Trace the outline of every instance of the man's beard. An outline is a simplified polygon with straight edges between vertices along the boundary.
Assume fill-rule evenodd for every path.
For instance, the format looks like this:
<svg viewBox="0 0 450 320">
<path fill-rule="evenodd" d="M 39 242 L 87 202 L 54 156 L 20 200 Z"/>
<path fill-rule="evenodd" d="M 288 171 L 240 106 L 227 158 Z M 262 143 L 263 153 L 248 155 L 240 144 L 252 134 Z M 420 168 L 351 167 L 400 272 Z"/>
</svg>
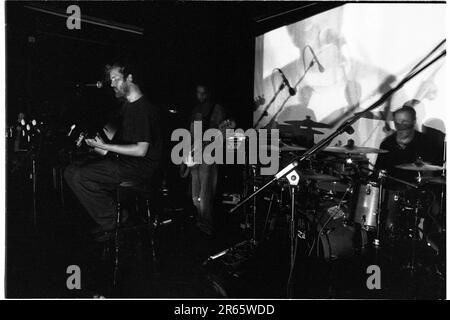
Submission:
<svg viewBox="0 0 450 320">
<path fill-rule="evenodd" d="M 124 84 L 121 88 L 117 88 L 113 91 L 115 91 L 115 97 L 118 98 L 125 98 L 129 92 L 129 87 L 125 85 Z"/>
<path fill-rule="evenodd" d="M 396 135 L 397 144 L 398 143 L 401 145 L 406 145 L 410 143 L 414 137 L 414 130 L 397 130 Z"/>
</svg>

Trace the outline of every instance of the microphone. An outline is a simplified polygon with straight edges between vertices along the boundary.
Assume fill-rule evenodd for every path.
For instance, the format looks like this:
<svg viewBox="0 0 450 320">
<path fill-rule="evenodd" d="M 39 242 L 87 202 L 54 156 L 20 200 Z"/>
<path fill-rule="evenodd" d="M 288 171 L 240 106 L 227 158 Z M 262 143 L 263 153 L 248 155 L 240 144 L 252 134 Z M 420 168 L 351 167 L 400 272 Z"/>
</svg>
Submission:
<svg viewBox="0 0 450 320">
<path fill-rule="evenodd" d="M 67 135 L 68 137 L 72 134 L 73 130 L 77 127 L 76 126 L 74 123 L 70 128 L 70 130 L 68 134 Z"/>
<path fill-rule="evenodd" d="M 290 95 L 293 96 L 296 94 L 296 90 L 295 89 L 291 87 L 289 82 L 285 76 L 281 69 L 277 68 L 277 71 L 280 73 L 283 80 L 283 82 L 287 87 Z"/>
<path fill-rule="evenodd" d="M 99 88 L 97 89 L 103 88 L 104 84 L 104 82 L 100 81 L 96 81 L 98 82 L 92 83 L 76 84 L 76 87 L 88 87 Z"/>
<path fill-rule="evenodd" d="M 309 48 L 313 56 L 313 58 L 317 64 L 318 66 L 319 71 L 322 73 L 326 70 L 325 69 L 318 59 L 316 55 L 311 46 L 308 45 Z"/>
</svg>

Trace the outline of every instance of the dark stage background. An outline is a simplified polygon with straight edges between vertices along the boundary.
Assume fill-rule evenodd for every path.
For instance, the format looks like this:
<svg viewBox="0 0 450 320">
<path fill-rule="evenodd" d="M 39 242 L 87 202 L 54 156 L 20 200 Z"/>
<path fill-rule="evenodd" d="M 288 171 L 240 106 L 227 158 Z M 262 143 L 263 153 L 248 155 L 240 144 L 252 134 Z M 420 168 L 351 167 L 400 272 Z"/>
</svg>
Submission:
<svg viewBox="0 0 450 320">
<path fill-rule="evenodd" d="M 67 30 L 65 18 L 33 10 L 26 6 L 31 6 L 63 13 L 71 2 L 6 2 L 7 39 L 7 100 L 8 122 L 15 121 L 18 112 L 25 111 L 27 115 L 54 121 L 60 126 L 69 126 L 77 119 L 84 121 L 100 120 L 110 107 L 115 105 L 111 90 L 83 89 L 77 88 L 75 84 L 92 83 L 103 78 L 103 66 L 119 57 L 128 57 L 136 60 L 142 65 L 145 78 L 145 91 L 150 98 L 164 109 L 175 107 L 187 114 L 192 106 L 195 81 L 207 80 L 212 83 L 216 93 L 216 97 L 238 121 L 241 127 L 250 126 L 253 106 L 254 36 L 289 21 L 297 20 L 336 5 L 325 4 L 319 5 L 296 3 L 252 3 L 230 2 L 215 3 L 207 2 L 193 3 L 125 2 L 74 2 L 81 8 L 81 14 L 101 19 L 107 23 L 132 25 L 143 29 L 143 36 L 81 22 L 81 30 Z M 278 17 L 277 12 L 286 12 Z"/>
</svg>

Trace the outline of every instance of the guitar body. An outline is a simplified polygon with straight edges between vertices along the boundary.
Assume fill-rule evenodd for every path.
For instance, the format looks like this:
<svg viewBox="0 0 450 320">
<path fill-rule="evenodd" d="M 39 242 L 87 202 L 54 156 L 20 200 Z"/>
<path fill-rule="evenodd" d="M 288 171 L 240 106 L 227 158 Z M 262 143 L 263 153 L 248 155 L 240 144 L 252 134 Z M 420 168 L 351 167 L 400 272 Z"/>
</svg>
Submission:
<svg viewBox="0 0 450 320">
<path fill-rule="evenodd" d="M 80 148 L 82 144 L 85 139 L 94 138 L 97 136 L 101 138 L 106 143 L 110 143 L 113 139 L 116 133 L 118 128 L 108 123 L 102 129 L 101 133 L 98 132 L 94 137 L 89 136 L 87 132 L 81 132 L 77 140 L 76 141 L 76 146 Z M 103 149 L 97 148 L 91 148 L 92 151 L 99 155 L 104 156 L 108 153 L 108 151 Z"/>
<path fill-rule="evenodd" d="M 185 178 L 190 174 L 191 170 L 194 166 L 199 165 L 199 163 L 194 162 L 194 157 L 195 147 L 192 147 L 191 150 L 188 155 L 183 161 L 183 162 L 180 166 L 179 172 L 181 177 Z M 223 137 L 226 133 L 226 129 L 232 129 L 236 128 L 236 124 L 234 120 L 226 119 L 219 124 L 218 129 L 220 132 L 214 137 L 216 138 Z M 202 146 L 203 145 L 206 145 L 210 142 L 203 142 Z"/>
</svg>

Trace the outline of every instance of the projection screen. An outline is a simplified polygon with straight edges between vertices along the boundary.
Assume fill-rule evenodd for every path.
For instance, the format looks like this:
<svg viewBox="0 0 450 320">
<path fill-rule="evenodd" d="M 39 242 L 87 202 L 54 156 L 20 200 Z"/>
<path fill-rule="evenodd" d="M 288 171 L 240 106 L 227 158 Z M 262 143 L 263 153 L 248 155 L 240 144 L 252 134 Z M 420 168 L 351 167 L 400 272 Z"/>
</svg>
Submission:
<svg viewBox="0 0 450 320">
<path fill-rule="evenodd" d="M 379 99 L 381 95 L 393 87 L 434 47 L 445 38 L 445 4 L 360 4 L 355 3 L 344 5 L 290 25 L 284 26 L 256 37 L 254 94 L 255 108 L 253 119 L 256 128 L 278 128 L 282 137 L 295 137 L 301 145 L 303 135 L 309 136 L 316 142 L 327 136 L 330 132 L 351 115 L 360 111 Z M 445 107 L 445 58 L 441 60 L 414 79 L 373 112 L 354 125 L 355 134 L 345 134 L 334 140 L 331 145 L 345 144 L 352 138 L 357 146 L 378 147 L 385 137 L 393 132 L 392 112 L 408 101 L 416 99 L 418 131 L 430 129 L 445 133 L 444 113 Z M 327 128 L 304 128 L 285 122 L 307 119 L 329 126 Z M 296 92 L 292 97 L 285 87 L 276 95 L 283 78 L 277 68 L 281 69 Z M 323 67 L 322 73 L 316 62 L 305 75 L 305 71 L 313 59 L 314 53 Z M 268 107 L 267 115 L 257 124 L 262 112 Z M 375 154 L 368 159 L 374 160 Z"/>
</svg>

